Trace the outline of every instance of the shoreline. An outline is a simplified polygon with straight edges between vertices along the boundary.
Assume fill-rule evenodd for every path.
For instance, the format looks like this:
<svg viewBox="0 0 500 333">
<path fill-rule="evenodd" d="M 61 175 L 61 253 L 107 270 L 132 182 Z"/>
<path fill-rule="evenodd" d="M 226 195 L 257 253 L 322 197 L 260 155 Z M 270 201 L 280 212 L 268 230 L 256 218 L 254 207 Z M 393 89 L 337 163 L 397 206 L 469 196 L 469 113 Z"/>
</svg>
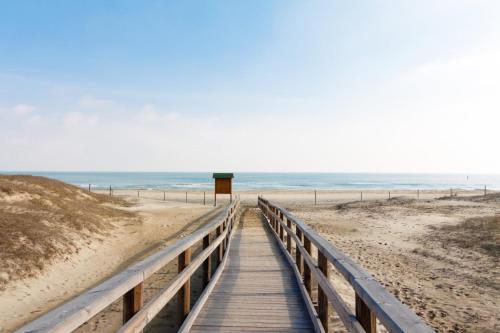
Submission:
<svg viewBox="0 0 500 333">
<path fill-rule="evenodd" d="M 316 203 L 317 205 L 326 204 L 334 204 L 355 201 L 382 200 L 398 197 L 421 200 L 430 200 L 438 198 L 450 197 L 450 189 L 430 190 L 414 190 L 386 189 L 380 190 L 363 188 L 365 189 L 347 190 L 294 190 L 290 189 L 256 190 L 234 191 L 232 196 L 239 195 L 243 203 L 256 203 L 258 195 L 263 196 L 269 199 L 283 202 L 283 204 L 305 204 Z M 136 197 L 162 201 L 173 201 L 194 204 L 214 205 L 214 195 L 213 190 L 209 191 L 197 190 L 161 190 L 153 189 L 149 190 L 141 189 L 112 189 L 112 195 L 119 197 Z M 451 193 L 453 197 L 471 197 L 484 195 L 484 190 L 460 190 L 452 189 Z M 224 204 L 229 202 L 229 195 L 217 195 L 217 203 Z M 94 190 L 92 192 L 109 195 L 109 189 L 105 190 Z M 498 191 L 489 191 L 486 193 L 495 193 Z"/>
</svg>

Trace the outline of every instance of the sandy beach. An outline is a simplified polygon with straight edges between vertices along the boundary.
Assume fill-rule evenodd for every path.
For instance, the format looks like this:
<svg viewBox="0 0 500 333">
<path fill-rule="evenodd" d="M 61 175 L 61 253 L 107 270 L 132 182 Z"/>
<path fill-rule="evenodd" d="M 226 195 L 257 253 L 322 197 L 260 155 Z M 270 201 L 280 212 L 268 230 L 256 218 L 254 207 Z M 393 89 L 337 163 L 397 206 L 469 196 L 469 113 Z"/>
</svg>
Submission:
<svg viewBox="0 0 500 333">
<path fill-rule="evenodd" d="M 111 222 L 112 225 L 106 233 L 73 235 L 76 243 L 76 251 L 65 251 L 51 260 L 46 259 L 46 265 L 38 272 L 33 272 L 31 277 L 7 282 L 0 291 L 0 310 L 2 314 L 0 322 L 0 332 L 10 332 L 15 328 L 35 318 L 126 267 L 172 242 L 185 236 L 217 215 L 219 208 L 192 204 L 181 204 L 174 201 L 162 202 L 141 198 L 126 198 L 128 203 L 127 207 L 115 205 L 115 208 L 134 214 L 137 218 L 132 219 L 119 217 Z M 16 194 L 7 195 L 3 192 L 0 201 L 2 205 L 2 212 L 9 211 L 9 205 Z M 27 196 L 23 200 L 31 200 Z M 15 208 L 11 203 L 10 207 Z"/>
<path fill-rule="evenodd" d="M 450 198 L 450 190 L 390 190 L 390 200 L 388 190 L 361 190 L 325 190 L 316 192 L 316 205 L 314 191 L 275 190 L 238 192 L 244 205 L 255 205 L 258 194 L 276 201 L 310 224 L 313 228 L 370 272 L 397 297 L 439 332 L 497 332 L 500 328 L 500 318 L 498 314 L 500 287 L 498 262 L 500 198 L 492 193 L 485 199 L 481 190 L 454 192 Z M 214 210 L 212 193 L 205 192 L 205 206 L 203 200 L 203 191 L 188 191 L 186 204 L 186 191 L 116 190 L 112 192 L 113 197 L 125 200 L 130 205 L 118 209 L 137 214 L 139 221 L 132 223 L 113 222 L 114 227 L 111 233 L 80 244 L 80 251 L 48 265 L 36 276 L 9 283 L 0 293 L 2 318 L 0 331 L 6 332 L 38 316 L 132 263 L 194 230 L 215 216 L 218 210 L 228 202 L 228 196 L 218 198 L 218 207 Z M 77 331 L 82 332 L 112 332 L 121 319 L 120 299 Z M 144 293 L 146 299 L 171 278 L 176 269 L 174 264 L 154 276 L 148 283 Z M 353 304 L 353 290 L 332 270 L 332 278 L 344 298 Z M 163 325 L 168 324 L 169 314 L 164 313 L 157 321 Z M 481 229 L 485 219 L 494 219 L 488 230 Z M 332 324 L 340 323 L 332 311 L 331 318 Z M 478 238 L 471 238 L 474 233 L 484 233 Z M 109 196 L 109 189 L 97 192 Z"/>
</svg>

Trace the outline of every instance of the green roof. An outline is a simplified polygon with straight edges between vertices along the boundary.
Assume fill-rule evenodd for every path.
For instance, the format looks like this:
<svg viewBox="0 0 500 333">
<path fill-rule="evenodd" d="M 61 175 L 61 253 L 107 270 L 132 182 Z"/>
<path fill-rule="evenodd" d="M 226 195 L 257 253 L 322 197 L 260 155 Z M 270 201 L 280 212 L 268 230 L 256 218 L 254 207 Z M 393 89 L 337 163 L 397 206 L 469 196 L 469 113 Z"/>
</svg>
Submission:
<svg viewBox="0 0 500 333">
<path fill-rule="evenodd" d="M 218 179 L 230 179 L 234 178 L 234 177 L 233 173 L 213 173 L 213 178 Z"/>
</svg>

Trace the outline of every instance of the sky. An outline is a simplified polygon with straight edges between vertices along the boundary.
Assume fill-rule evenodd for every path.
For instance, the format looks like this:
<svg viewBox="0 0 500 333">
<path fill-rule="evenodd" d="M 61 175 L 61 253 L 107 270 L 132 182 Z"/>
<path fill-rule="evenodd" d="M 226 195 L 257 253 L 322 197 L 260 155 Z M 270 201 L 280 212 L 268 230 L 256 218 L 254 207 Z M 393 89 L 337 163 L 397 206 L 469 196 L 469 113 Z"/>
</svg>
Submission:
<svg viewBox="0 0 500 333">
<path fill-rule="evenodd" d="M 0 0 L 0 170 L 27 171 L 182 171 L 383 172 L 500 173 L 500 0 L 423 0 L 293 1 L 285 0 L 219 1 L 128 1 Z"/>
</svg>

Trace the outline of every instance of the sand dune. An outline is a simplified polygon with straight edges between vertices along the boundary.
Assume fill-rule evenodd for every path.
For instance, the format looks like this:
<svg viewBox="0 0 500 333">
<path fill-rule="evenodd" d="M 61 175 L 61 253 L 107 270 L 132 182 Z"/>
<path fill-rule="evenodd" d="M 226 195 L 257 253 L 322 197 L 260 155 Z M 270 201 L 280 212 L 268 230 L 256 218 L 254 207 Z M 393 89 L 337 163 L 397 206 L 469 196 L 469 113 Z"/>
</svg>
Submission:
<svg viewBox="0 0 500 333">
<path fill-rule="evenodd" d="M 0 291 L 0 332 L 8 332 L 20 325 L 35 318 L 159 248 L 190 233 L 215 215 L 214 207 L 173 202 L 160 202 L 143 198 L 119 198 L 89 193 L 84 190 L 56 181 L 38 177 L 0 176 L 1 271 L 4 289 Z"/>
</svg>

